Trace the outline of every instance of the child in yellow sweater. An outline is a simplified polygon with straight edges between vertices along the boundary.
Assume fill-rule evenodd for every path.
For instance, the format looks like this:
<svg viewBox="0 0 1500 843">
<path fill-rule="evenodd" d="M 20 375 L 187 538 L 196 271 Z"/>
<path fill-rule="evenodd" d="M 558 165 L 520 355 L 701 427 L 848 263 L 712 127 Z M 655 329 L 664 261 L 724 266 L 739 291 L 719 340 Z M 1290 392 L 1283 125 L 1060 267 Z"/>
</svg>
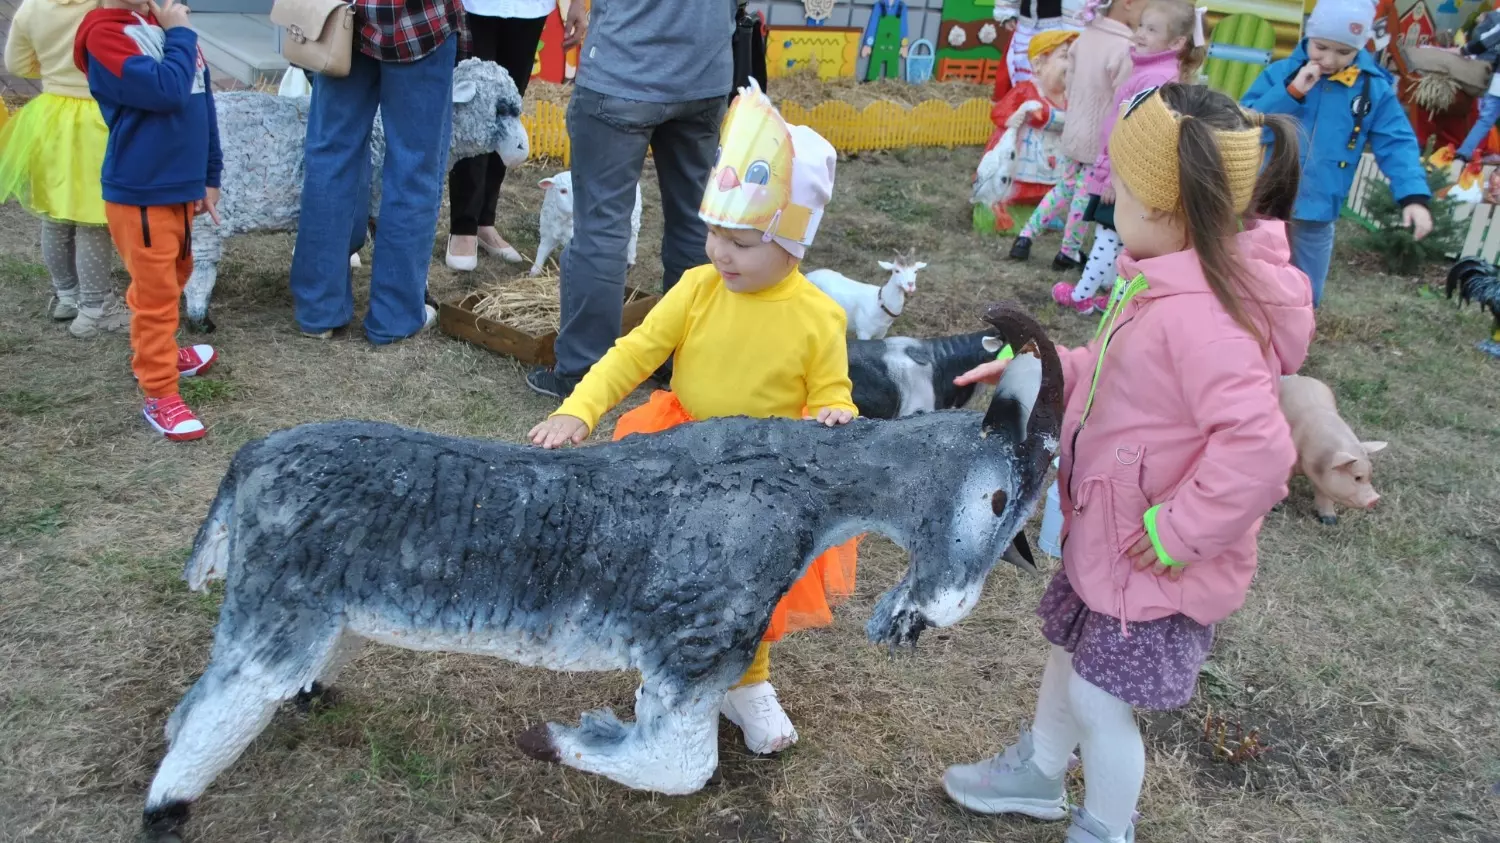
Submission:
<svg viewBox="0 0 1500 843">
<path fill-rule="evenodd" d="M 614 436 L 655 432 L 689 421 L 728 416 L 802 418 L 810 415 L 829 427 L 849 422 L 856 413 L 847 363 L 844 310 L 808 281 L 797 267 L 813 239 L 832 190 L 836 157 L 830 143 L 806 126 L 788 126 L 752 79 L 727 114 L 719 158 L 699 212 L 710 228 L 705 250 L 712 264 L 689 270 L 637 328 L 624 337 L 588 372 L 559 410 L 531 431 L 532 442 L 548 449 L 582 442 L 610 410 L 670 358 L 675 360 L 670 392 L 655 392 L 648 403 L 620 417 Z M 821 554 L 779 603 L 750 668 L 724 701 L 721 713 L 742 730 L 747 748 L 762 755 L 779 751 L 795 743 L 798 737 L 769 680 L 769 644 L 790 631 L 831 623 L 830 605 L 853 592 L 857 539 Z"/>
<path fill-rule="evenodd" d="M 42 221 L 41 243 L 43 261 L 52 278 L 53 296 L 46 313 L 56 321 L 68 321 L 71 335 L 87 339 L 105 331 L 121 331 L 129 326 L 129 312 L 116 294 L 110 275 L 114 251 L 107 225 L 101 186 L 101 172 L 109 133 L 86 78 L 74 63 L 74 36 L 85 15 L 98 6 L 98 0 L 22 0 L 10 26 L 5 47 L 5 67 L 13 75 L 41 80 L 43 92 L 0 127 L 0 204 L 14 198 Z"/>
</svg>

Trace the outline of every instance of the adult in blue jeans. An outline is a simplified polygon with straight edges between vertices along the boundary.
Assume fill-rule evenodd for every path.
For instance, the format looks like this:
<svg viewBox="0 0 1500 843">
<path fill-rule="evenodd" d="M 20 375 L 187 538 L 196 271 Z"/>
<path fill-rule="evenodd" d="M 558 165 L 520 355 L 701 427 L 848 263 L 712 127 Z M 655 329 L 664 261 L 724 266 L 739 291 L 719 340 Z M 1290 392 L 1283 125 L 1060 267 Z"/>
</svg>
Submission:
<svg viewBox="0 0 1500 843">
<path fill-rule="evenodd" d="M 706 229 L 697 212 L 718 147 L 718 133 L 732 87 L 733 67 L 732 47 L 737 7 L 735 0 L 594 0 L 567 116 L 572 154 L 574 237 L 561 256 L 561 326 L 554 345 L 556 368 L 536 368 L 527 375 L 527 384 L 536 392 L 561 399 L 568 396 L 580 378 L 610 349 L 620 334 L 627 266 L 626 255 L 635 192 L 649 146 L 657 169 L 664 228 L 661 249 L 663 291 L 675 284 L 685 270 L 708 262 L 705 252 Z"/>
<path fill-rule="evenodd" d="M 314 80 L 305 145 L 305 170 L 298 231 L 290 278 L 297 322 L 304 336 L 327 339 L 353 321 L 353 290 L 349 256 L 363 246 L 370 207 L 370 138 L 378 107 L 386 139 L 379 217 L 388 223 L 377 228 L 365 334 L 377 346 L 407 338 L 433 325 L 437 313 L 425 304 L 428 275 L 450 146 L 453 72 L 465 30 L 460 0 L 355 0 L 356 48 L 349 75 L 340 79 L 319 75 Z"/>
</svg>

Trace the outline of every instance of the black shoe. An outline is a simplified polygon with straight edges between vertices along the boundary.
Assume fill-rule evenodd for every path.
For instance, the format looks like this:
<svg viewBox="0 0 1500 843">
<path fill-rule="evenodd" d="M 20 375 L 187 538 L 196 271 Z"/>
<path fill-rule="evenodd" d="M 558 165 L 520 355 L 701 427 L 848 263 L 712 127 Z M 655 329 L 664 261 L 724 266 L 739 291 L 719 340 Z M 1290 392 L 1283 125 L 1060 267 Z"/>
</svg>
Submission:
<svg viewBox="0 0 1500 843">
<path fill-rule="evenodd" d="M 1029 260 L 1032 242 L 1028 237 L 1018 237 L 1009 251 L 1009 258 L 1018 261 L 1025 261 Z"/>
<path fill-rule="evenodd" d="M 561 401 L 567 399 L 576 387 L 578 380 L 559 375 L 554 370 L 543 367 L 537 367 L 528 372 L 525 378 L 528 387 L 538 394 L 554 398 Z"/>
<path fill-rule="evenodd" d="M 1064 271 L 1081 268 L 1083 265 L 1082 261 L 1070 257 L 1060 252 L 1057 254 L 1052 263 L 1052 269 L 1058 271 Z"/>
</svg>

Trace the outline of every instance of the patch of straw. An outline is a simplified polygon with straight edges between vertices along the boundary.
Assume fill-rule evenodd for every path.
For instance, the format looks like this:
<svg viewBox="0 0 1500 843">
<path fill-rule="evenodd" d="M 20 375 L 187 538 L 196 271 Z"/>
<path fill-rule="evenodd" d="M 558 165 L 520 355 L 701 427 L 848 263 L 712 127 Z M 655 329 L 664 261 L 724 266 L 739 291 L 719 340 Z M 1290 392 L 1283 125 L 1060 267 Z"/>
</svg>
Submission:
<svg viewBox="0 0 1500 843">
<path fill-rule="evenodd" d="M 549 272 L 535 277 L 528 276 L 481 287 L 475 291 L 478 297 L 472 306 L 472 311 L 476 316 L 504 324 L 519 331 L 535 336 L 557 332 L 560 327 L 560 292 L 558 275 Z M 639 293 L 631 287 L 624 302 L 628 304 L 639 298 Z"/>
<path fill-rule="evenodd" d="M 877 101 L 888 101 L 910 107 L 929 100 L 942 100 L 954 106 L 971 99 L 988 99 L 993 91 L 991 86 L 962 82 L 930 82 L 916 85 L 901 81 L 886 79 L 864 83 L 848 76 L 825 81 L 810 69 L 769 80 L 767 87 L 772 100 L 778 104 L 790 101 L 809 108 L 827 101 L 843 101 L 861 109 Z M 528 110 L 534 113 L 536 102 L 547 102 L 560 106 L 567 105 L 573 87 L 535 80 L 529 84 L 525 98 Z"/>
</svg>

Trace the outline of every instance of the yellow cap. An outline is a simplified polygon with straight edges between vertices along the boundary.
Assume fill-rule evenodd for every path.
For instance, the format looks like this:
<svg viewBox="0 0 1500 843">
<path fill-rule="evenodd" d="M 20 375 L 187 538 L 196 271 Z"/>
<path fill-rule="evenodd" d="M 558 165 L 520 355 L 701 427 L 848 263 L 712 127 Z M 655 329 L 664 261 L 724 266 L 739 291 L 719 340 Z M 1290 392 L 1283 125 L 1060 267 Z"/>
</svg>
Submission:
<svg viewBox="0 0 1500 843">
<path fill-rule="evenodd" d="M 1032 36 L 1027 49 L 1027 57 L 1030 62 L 1035 62 L 1041 57 L 1076 39 L 1079 35 L 1075 31 L 1059 29 L 1055 29 L 1038 33 Z"/>
<path fill-rule="evenodd" d="M 1118 174 L 1132 194 L 1148 207 L 1160 210 L 1178 211 L 1180 201 L 1178 147 L 1181 121 L 1187 119 L 1173 112 L 1155 88 L 1144 92 L 1122 106 L 1120 119 L 1116 122 L 1108 142 L 1113 172 Z M 1259 114 L 1246 112 L 1253 126 L 1243 130 L 1216 130 L 1215 135 L 1236 211 L 1244 213 L 1252 199 L 1264 156 Z"/>
</svg>

